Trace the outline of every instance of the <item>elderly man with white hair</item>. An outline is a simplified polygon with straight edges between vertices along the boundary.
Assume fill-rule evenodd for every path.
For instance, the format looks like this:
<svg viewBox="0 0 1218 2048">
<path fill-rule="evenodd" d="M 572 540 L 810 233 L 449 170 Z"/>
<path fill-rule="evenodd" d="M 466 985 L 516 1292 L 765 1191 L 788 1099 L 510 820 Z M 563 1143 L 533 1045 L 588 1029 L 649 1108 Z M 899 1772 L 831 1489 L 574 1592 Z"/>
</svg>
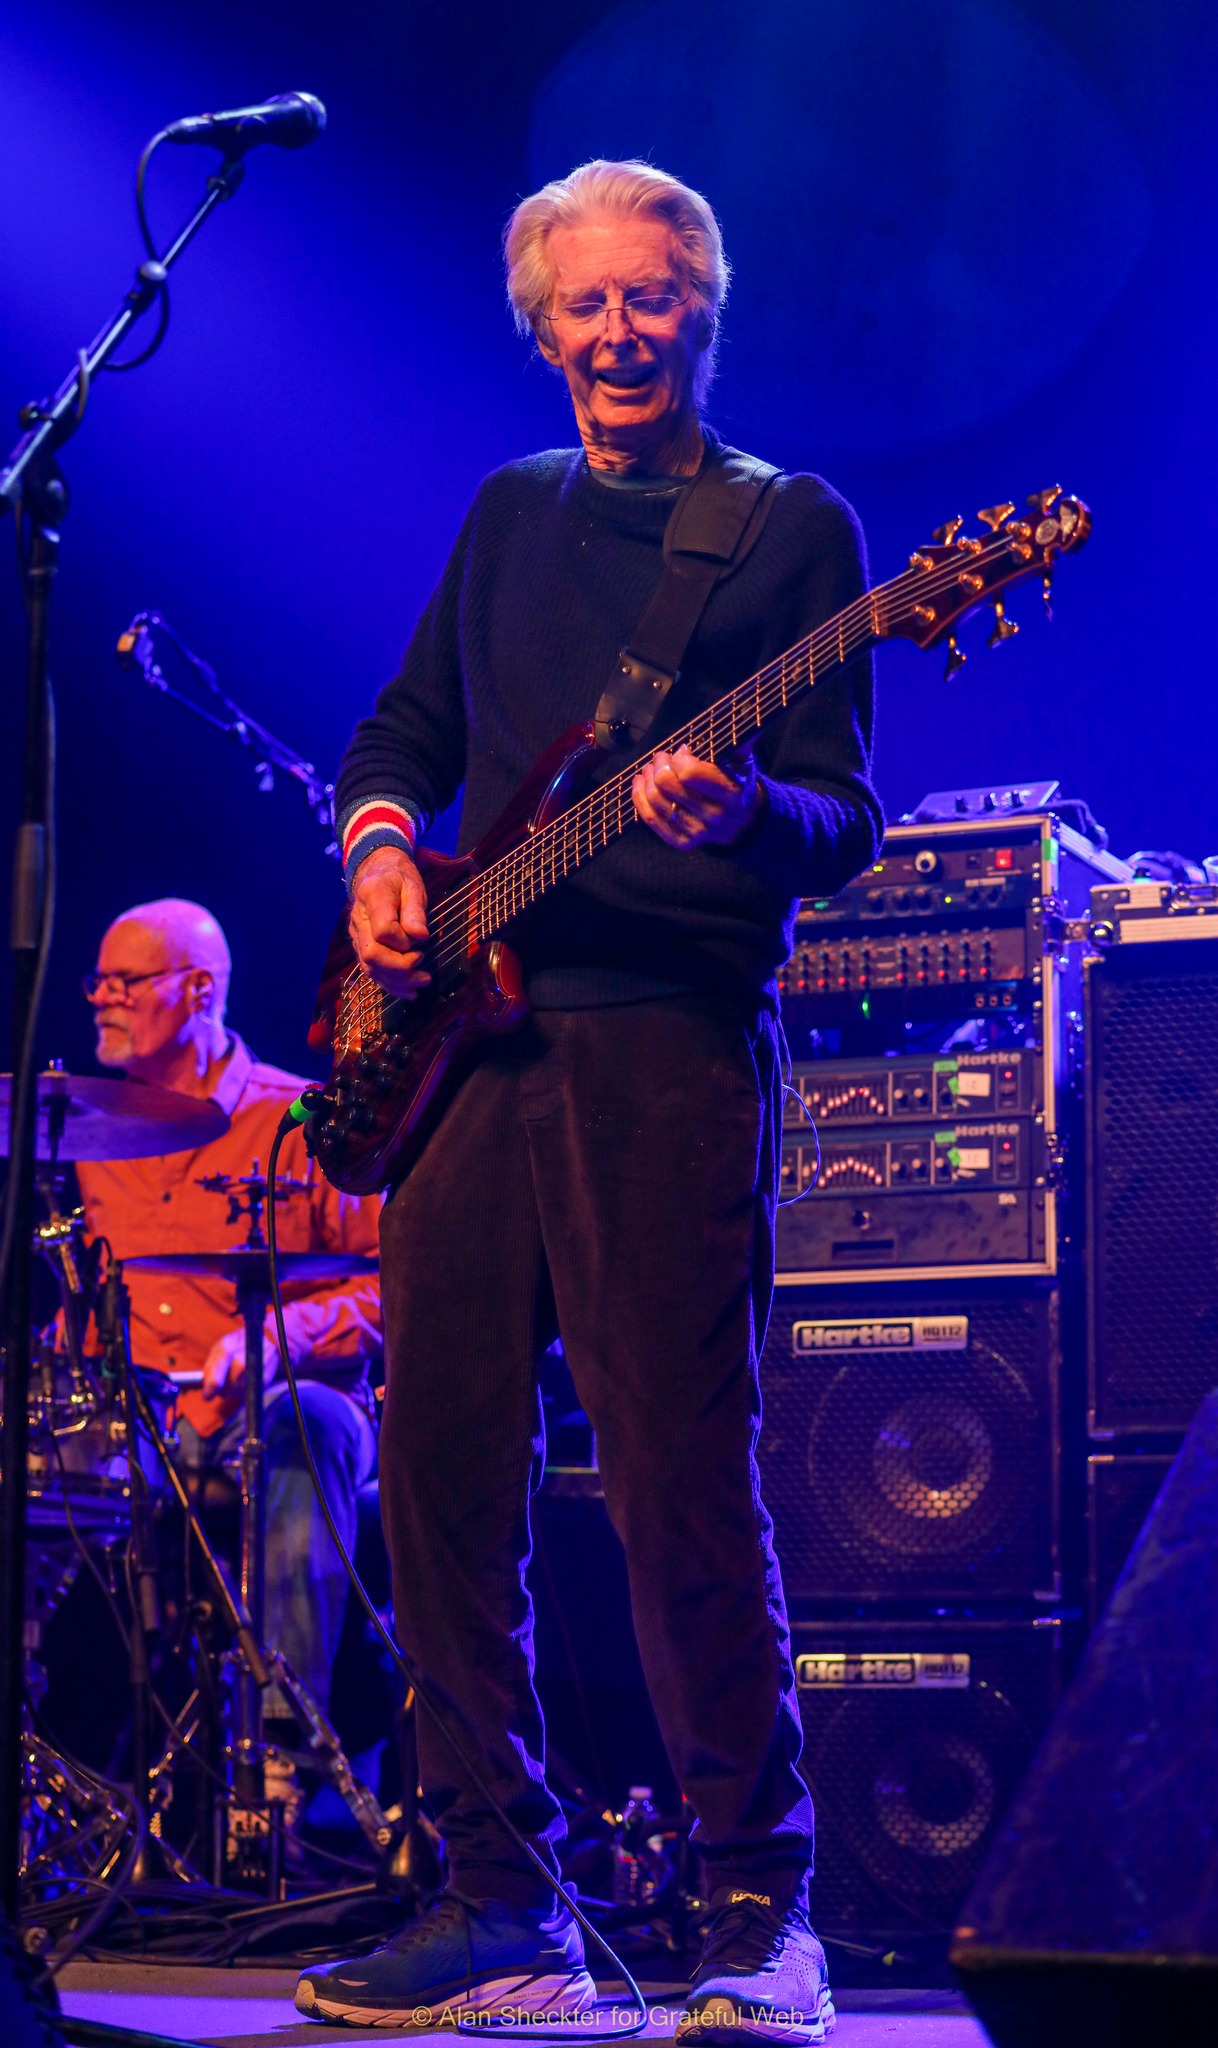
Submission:
<svg viewBox="0 0 1218 2048">
<path fill-rule="evenodd" d="M 416 1165 L 388 1197 L 380 1229 L 388 1364 L 380 1473 L 401 1638 L 500 1805 L 555 1879 L 549 1887 L 425 1716 L 420 1725 L 421 1782 L 448 1847 L 448 1887 L 417 1923 L 369 1957 L 303 1974 L 296 2001 L 304 2013 L 359 2024 L 406 2022 L 446 2008 L 490 2020 L 510 2009 L 546 2023 L 594 1998 L 578 1930 L 557 1881 L 564 1820 L 545 1780 L 543 1723 L 533 1685 L 529 1502 L 541 1448 L 536 1359 L 556 1328 L 596 1435 L 606 1506 L 626 1551 L 639 1649 L 676 1778 L 693 1807 L 711 1891 L 708 1937 L 679 2033 L 820 2042 L 834 2022 L 822 1950 L 806 1916 L 813 1835 L 782 1590 L 755 1462 L 759 1354 L 771 1301 L 783 1066 L 775 983 L 801 895 L 833 893 L 874 858 L 883 821 L 869 778 L 873 677 L 865 657 L 824 681 L 730 769 L 662 745 L 631 783 L 637 822 L 511 927 L 533 1012 L 524 1030 L 490 1043 L 464 1075 Z M 518 324 L 567 383 L 580 444 L 511 463 L 483 482 L 398 673 L 352 737 L 337 784 L 354 942 L 365 968 L 387 991 L 411 998 L 428 980 L 426 897 L 412 854 L 417 833 L 465 787 L 461 848 L 483 836 L 533 762 L 568 726 L 589 720 L 665 577 L 666 542 L 687 505 L 760 466 L 722 446 L 702 416 L 728 272 L 714 215 L 703 197 L 647 164 L 591 162 L 522 202 L 505 233 L 509 296 Z M 860 532 L 847 506 L 817 477 L 765 471 L 767 518 L 724 560 L 648 742 L 650 747 L 856 598 L 865 585 Z"/>
<path fill-rule="evenodd" d="M 206 1251 L 243 1242 L 245 1224 L 229 1218 L 225 1199 L 198 1184 L 207 1175 L 243 1176 L 266 1163 L 281 1115 L 306 1082 L 257 1060 L 224 1020 L 232 962 L 223 930 L 203 905 L 171 897 L 135 906 L 110 924 L 84 988 L 94 1011 L 99 1062 L 139 1079 L 217 1102 L 231 1120 L 223 1135 L 195 1152 L 78 1166 L 89 1236 L 106 1238 L 118 1259 L 176 1251 Z M 267 1636 L 325 1708 L 347 1593 L 346 1575 L 318 1510 L 270 1326 L 265 1341 L 267 1477 Z M 235 1461 L 243 1434 L 244 1337 L 231 1287 L 219 1279 L 128 1269 L 133 1357 L 180 1380 L 177 1422 L 182 1462 L 201 1469 Z M 322 1286 L 288 1287 L 285 1319 L 313 1444 L 342 1530 L 350 1544 L 355 1534 L 357 1488 L 374 1470 L 375 1441 L 361 1388 L 369 1361 L 380 1352 L 379 1286 L 370 1275 Z M 283 1148 L 283 1173 L 308 1180 L 308 1192 L 284 1201 L 279 1234 L 284 1249 L 375 1253 L 379 1204 L 342 1196 L 325 1181 L 295 1135 Z M 296 1747 L 287 1704 L 273 1691 L 268 1697 L 268 1738 Z"/>
</svg>

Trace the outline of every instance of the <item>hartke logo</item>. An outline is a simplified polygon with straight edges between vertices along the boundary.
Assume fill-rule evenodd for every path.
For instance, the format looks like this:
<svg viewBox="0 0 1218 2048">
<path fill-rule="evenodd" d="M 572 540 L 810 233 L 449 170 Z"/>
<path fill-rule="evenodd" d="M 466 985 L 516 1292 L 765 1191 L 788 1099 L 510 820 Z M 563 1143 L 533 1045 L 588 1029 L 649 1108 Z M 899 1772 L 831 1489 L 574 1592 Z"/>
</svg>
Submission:
<svg viewBox="0 0 1218 2048">
<path fill-rule="evenodd" d="M 968 1343 L 968 1320 L 966 1316 L 953 1315 L 938 1317 L 909 1317 L 866 1320 L 803 1321 L 792 1324 L 792 1351 L 796 1355 L 833 1351 L 964 1350 Z"/>
<path fill-rule="evenodd" d="M 954 1651 L 922 1652 L 840 1652 L 822 1651 L 795 1656 L 796 1686 L 802 1690 L 937 1691 L 967 1689 L 971 1683 L 971 1657 L 968 1652 Z"/>
</svg>

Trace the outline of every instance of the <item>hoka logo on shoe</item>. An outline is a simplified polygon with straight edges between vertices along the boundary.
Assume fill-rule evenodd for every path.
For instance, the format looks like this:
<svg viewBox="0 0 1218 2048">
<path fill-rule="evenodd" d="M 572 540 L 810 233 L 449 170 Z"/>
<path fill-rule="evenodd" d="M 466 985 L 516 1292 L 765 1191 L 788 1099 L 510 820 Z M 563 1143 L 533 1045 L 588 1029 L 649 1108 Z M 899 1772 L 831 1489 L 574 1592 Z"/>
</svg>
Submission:
<svg viewBox="0 0 1218 2048">
<path fill-rule="evenodd" d="M 772 1900 L 770 1896 L 743 1891 L 734 1891 L 730 1894 L 728 1903 L 733 1904 L 748 1900 L 770 1907 L 772 1906 Z"/>
</svg>

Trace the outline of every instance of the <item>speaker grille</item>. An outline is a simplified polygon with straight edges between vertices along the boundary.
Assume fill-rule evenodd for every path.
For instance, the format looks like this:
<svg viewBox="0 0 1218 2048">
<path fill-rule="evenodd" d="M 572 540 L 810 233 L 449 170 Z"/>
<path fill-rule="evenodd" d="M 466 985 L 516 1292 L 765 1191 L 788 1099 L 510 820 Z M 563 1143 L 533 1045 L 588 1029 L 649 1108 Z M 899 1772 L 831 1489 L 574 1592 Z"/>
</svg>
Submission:
<svg viewBox="0 0 1218 2048">
<path fill-rule="evenodd" d="M 1218 970 L 1218 941 L 1121 946 L 1088 968 L 1088 1023 L 1091 1288 L 1089 1334 L 1092 1424 L 1098 1431 L 1186 1430 L 1203 1396 L 1218 1383 Z"/>
<path fill-rule="evenodd" d="M 1055 1590 L 1056 1478 L 1055 1395 L 1058 1369 L 1058 1295 L 1023 1283 L 1004 1293 L 995 1288 L 841 1298 L 822 1289 L 778 1288 L 762 1365 L 763 1419 L 758 1458 L 787 1594 L 794 1598 L 1023 1596 Z M 888 1324 L 953 1316 L 968 1320 L 964 1349 L 796 1350 L 795 1326 L 869 1318 Z"/>
<path fill-rule="evenodd" d="M 801 1768 L 812 1793 L 816 1814 L 816 1869 L 813 1887 L 814 1921 L 824 1927 L 877 1933 L 915 1927 L 947 1928 L 980 1868 L 1055 1702 L 1058 1628 L 1052 1623 L 879 1623 L 795 1627 L 795 1654 L 841 1651 L 865 1661 L 919 1652 L 964 1654 L 969 1660 L 968 1686 L 940 1690 L 862 1681 L 840 1689 L 800 1689 L 798 1697 L 806 1740 Z"/>
</svg>

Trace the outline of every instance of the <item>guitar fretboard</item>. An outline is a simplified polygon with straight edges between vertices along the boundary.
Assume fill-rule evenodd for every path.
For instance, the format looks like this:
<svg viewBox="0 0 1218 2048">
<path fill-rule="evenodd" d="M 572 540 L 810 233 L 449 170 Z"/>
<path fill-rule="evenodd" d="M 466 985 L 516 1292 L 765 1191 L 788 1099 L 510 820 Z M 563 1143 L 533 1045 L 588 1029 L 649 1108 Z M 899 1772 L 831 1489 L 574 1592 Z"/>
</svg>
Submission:
<svg viewBox="0 0 1218 2048">
<path fill-rule="evenodd" d="M 501 932 L 528 907 L 595 856 L 637 820 L 630 790 L 643 761 L 653 758 L 659 746 L 611 776 L 552 821 L 434 906 L 431 919 L 437 967 L 442 969 Z M 888 607 L 899 588 L 907 598 L 914 579 L 910 570 L 890 583 L 874 588 L 662 741 L 662 749 L 671 752 L 686 744 L 695 755 L 711 763 L 732 757 L 828 672 L 843 665 L 885 636 Z M 930 579 L 919 578 L 919 596 Z"/>
<path fill-rule="evenodd" d="M 979 572 L 1012 549 L 1007 535 L 997 534 L 987 544 L 973 543 L 966 560 L 957 555 L 933 565 L 916 557 L 909 570 L 861 595 L 836 615 L 642 756 L 637 757 L 505 855 L 431 906 L 432 949 L 428 965 L 440 981 L 482 944 L 504 932 L 518 916 L 637 821 L 630 789 L 641 766 L 661 749 L 672 752 L 686 744 L 697 757 L 712 763 L 732 757 L 819 680 L 894 633 L 896 622 L 914 614 L 924 622 L 935 618 L 925 600 L 952 593 L 952 611 L 958 611 L 957 585 L 983 582 Z M 347 1027 L 358 1029 L 366 1043 L 371 1019 L 356 1013 L 360 985 L 370 987 L 358 966 L 344 985 L 337 1040 L 343 1041 Z"/>
</svg>

